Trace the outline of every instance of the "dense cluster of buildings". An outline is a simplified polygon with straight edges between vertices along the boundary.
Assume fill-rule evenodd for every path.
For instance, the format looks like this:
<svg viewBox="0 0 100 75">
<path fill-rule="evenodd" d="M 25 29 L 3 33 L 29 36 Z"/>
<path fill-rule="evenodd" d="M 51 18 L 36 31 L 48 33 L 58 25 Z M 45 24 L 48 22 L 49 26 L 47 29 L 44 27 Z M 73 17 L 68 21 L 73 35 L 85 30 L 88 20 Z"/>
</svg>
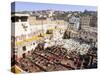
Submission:
<svg viewBox="0 0 100 75">
<path fill-rule="evenodd" d="M 79 11 L 72 12 L 68 11 L 68 12 L 63 11 L 45 10 L 42 10 L 38 11 L 32 11 L 16 12 L 12 12 L 11 16 L 12 26 L 11 40 L 12 56 L 12 66 L 15 65 L 19 66 L 22 70 L 28 72 L 53 71 L 66 70 L 75 69 L 79 69 L 96 68 L 97 66 L 97 12 L 92 11 L 78 12 Z"/>
</svg>

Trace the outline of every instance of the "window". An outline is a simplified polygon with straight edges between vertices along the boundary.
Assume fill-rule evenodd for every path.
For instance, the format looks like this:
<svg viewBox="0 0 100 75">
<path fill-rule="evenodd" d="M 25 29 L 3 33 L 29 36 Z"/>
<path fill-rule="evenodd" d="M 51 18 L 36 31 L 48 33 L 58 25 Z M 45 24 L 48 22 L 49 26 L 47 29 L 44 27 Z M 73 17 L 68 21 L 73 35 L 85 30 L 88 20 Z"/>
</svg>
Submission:
<svg viewBox="0 0 100 75">
<path fill-rule="evenodd" d="M 19 19 L 21 19 L 21 22 L 27 22 L 27 18 L 29 17 L 23 16 Z"/>
<path fill-rule="evenodd" d="M 47 30 L 46 34 L 52 34 L 54 32 L 51 30 Z"/>
<path fill-rule="evenodd" d="M 24 59 L 26 56 L 26 54 L 24 52 L 22 56 Z"/>
<path fill-rule="evenodd" d="M 35 45 L 35 43 L 32 44 Z"/>
<path fill-rule="evenodd" d="M 23 51 L 26 51 L 26 46 L 21 47 L 23 48 Z"/>
</svg>

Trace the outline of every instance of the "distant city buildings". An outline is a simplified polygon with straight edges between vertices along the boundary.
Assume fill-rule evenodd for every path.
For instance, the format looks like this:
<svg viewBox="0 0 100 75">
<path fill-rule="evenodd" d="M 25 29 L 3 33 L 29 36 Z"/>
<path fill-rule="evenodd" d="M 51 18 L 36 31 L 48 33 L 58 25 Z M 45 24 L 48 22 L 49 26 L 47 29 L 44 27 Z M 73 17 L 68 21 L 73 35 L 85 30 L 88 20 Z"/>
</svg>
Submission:
<svg viewBox="0 0 100 75">
<path fill-rule="evenodd" d="M 95 15 L 82 15 L 84 16 L 80 16 L 80 20 L 81 18 L 80 23 L 82 27 L 86 26 L 95 27 L 97 26 L 97 17 L 96 16 L 98 15 L 93 16 Z"/>
</svg>

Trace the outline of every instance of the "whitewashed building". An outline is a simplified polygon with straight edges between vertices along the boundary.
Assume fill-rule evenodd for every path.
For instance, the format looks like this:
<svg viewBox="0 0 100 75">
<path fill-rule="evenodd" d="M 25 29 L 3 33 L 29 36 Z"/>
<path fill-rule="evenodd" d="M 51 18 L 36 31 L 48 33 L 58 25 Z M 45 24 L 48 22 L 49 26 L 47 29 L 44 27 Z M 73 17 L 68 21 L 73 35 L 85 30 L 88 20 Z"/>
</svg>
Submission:
<svg viewBox="0 0 100 75">
<path fill-rule="evenodd" d="M 79 17 L 71 16 L 70 15 L 69 21 L 70 25 L 74 28 L 72 29 L 79 30 L 80 26 L 80 18 Z"/>
<path fill-rule="evenodd" d="M 23 56 L 23 54 L 27 53 L 29 51 L 34 50 L 38 43 L 41 41 L 52 38 L 55 39 L 59 38 L 64 34 L 60 35 L 60 33 L 64 33 L 65 28 L 66 30 L 66 25 L 58 25 L 58 23 L 48 24 L 50 23 L 44 23 L 36 25 L 29 24 L 29 16 L 30 16 L 29 14 L 15 13 L 11 15 L 12 25 L 11 23 L 12 27 L 11 25 L 12 29 L 11 28 L 12 32 L 11 30 L 12 34 L 11 32 L 12 40 L 12 46 L 13 44 L 12 50 L 15 50 L 15 56 L 16 54 L 19 58 Z M 49 31 L 49 32 L 53 32 L 49 34 L 47 32 Z"/>
</svg>

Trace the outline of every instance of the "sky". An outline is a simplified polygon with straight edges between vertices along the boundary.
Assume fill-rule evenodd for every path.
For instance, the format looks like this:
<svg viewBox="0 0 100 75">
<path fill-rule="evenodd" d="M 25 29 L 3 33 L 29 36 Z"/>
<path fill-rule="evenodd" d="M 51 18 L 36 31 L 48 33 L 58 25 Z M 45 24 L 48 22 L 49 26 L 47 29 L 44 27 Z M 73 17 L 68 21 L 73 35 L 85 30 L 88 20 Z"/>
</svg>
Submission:
<svg viewBox="0 0 100 75">
<path fill-rule="evenodd" d="M 44 3 L 40 3 L 26 2 L 14 2 L 11 4 L 11 8 L 13 12 L 14 11 L 14 7 L 16 12 L 17 11 L 28 11 L 41 10 L 45 10 L 49 9 L 54 10 L 67 11 L 82 11 L 86 10 L 91 11 L 97 11 L 97 7 L 95 6 L 87 6 L 75 5 L 61 4 L 54 4 Z M 15 7 L 14 6 L 15 3 Z"/>
</svg>

